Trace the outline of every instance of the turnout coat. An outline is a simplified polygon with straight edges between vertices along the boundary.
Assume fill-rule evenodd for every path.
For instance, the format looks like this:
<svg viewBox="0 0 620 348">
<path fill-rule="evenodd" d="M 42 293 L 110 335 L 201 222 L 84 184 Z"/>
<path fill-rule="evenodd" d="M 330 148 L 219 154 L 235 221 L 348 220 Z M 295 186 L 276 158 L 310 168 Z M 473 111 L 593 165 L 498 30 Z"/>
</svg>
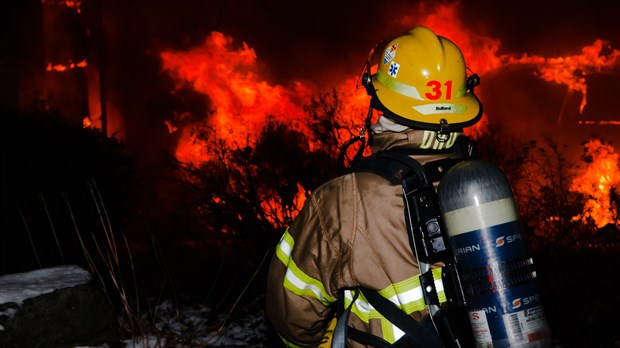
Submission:
<svg viewBox="0 0 620 348">
<path fill-rule="evenodd" d="M 315 347 L 320 344 L 330 320 L 334 317 L 339 296 L 344 296 L 345 306 L 351 303 L 352 297 L 350 289 L 360 286 L 375 290 L 396 304 L 405 312 L 418 320 L 427 314 L 420 285 L 418 263 L 410 246 L 405 220 L 402 186 L 392 184 L 381 176 L 367 172 L 354 172 L 336 178 L 317 188 L 307 199 L 303 208 L 284 234 L 271 261 L 267 280 L 266 307 L 268 317 L 285 344 L 291 347 Z M 374 135 L 371 150 L 375 152 L 397 147 L 426 149 L 424 155 L 411 156 L 422 164 L 454 155 L 445 149 L 453 145 L 460 134 L 454 132 L 447 142 L 437 142 L 435 132 L 408 129 L 402 132 L 384 132 Z M 360 295 L 352 307 L 349 326 L 381 337 L 389 342 L 397 340 L 403 333 L 380 314 Z M 433 272 L 440 300 L 445 301 L 439 267 Z M 357 342 L 349 341 L 350 347 L 361 347 Z"/>
</svg>

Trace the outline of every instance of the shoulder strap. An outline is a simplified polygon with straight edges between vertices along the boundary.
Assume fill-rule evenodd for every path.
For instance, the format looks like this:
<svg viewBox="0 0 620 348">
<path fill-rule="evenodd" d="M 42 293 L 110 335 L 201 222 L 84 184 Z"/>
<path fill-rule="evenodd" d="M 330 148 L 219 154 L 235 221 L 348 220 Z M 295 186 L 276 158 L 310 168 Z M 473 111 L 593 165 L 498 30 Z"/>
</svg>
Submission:
<svg viewBox="0 0 620 348">
<path fill-rule="evenodd" d="M 351 172 L 371 172 L 383 177 L 395 185 L 401 184 L 403 179 L 413 172 L 420 178 L 430 183 L 440 180 L 444 173 L 454 165 L 462 161 L 463 157 L 449 158 L 428 162 L 422 165 L 416 160 L 409 156 L 408 151 L 401 151 L 395 149 L 378 152 L 368 157 L 362 159 L 356 166 L 352 168 Z"/>
<path fill-rule="evenodd" d="M 400 185 L 403 177 L 420 164 L 418 162 L 404 153 L 399 151 L 384 150 L 376 153 L 368 157 L 363 158 L 356 166 L 352 168 L 351 172 L 371 172 L 381 176 L 389 181 L 394 185 Z"/>
<path fill-rule="evenodd" d="M 393 303 L 381 295 L 377 291 L 360 287 L 354 291 L 353 301 L 344 310 L 339 317 L 332 339 L 332 348 L 346 348 L 346 338 L 348 338 L 362 344 L 378 348 L 414 347 L 435 348 L 443 347 L 441 340 L 434 330 L 428 328 L 421 323 L 409 316 Z M 348 320 L 351 309 L 360 292 L 362 292 L 367 301 L 387 319 L 405 333 L 402 337 L 393 344 L 391 344 L 382 338 L 349 326 L 348 325 Z"/>
<path fill-rule="evenodd" d="M 427 328 L 404 312 L 392 302 L 387 299 L 375 291 L 363 288 L 362 292 L 371 305 L 379 310 L 390 322 L 406 333 L 398 341 L 394 343 L 393 347 L 405 347 L 409 346 L 413 343 L 415 347 L 443 347 L 443 343 L 436 333 Z"/>
<path fill-rule="evenodd" d="M 343 312 L 339 314 L 336 327 L 335 327 L 332 339 L 332 348 L 345 348 L 346 344 L 348 324 L 349 314 L 350 316 L 351 309 L 359 295 L 359 289 L 355 289 L 353 293 L 353 298 L 351 302 L 347 308 L 345 308 Z M 339 300 L 339 307 L 344 306 L 344 291 L 340 291 Z"/>
<path fill-rule="evenodd" d="M 381 176 L 394 185 L 402 185 L 406 195 L 410 187 L 416 187 L 426 189 L 435 193 L 432 183 L 439 180 L 452 166 L 466 158 L 477 156 L 473 143 L 466 137 L 460 138 L 460 142 L 455 145 L 454 153 L 456 158 L 448 158 L 429 162 L 423 165 L 410 156 L 421 153 L 415 149 L 402 149 L 398 148 L 381 151 L 360 160 L 357 165 L 351 168 L 350 172 L 371 172 Z M 348 318 L 355 298 L 340 316 L 334 335 L 332 347 L 337 348 L 345 347 L 347 337 L 358 342 L 378 348 L 397 347 L 431 347 L 443 347 L 443 343 L 436 330 L 425 327 L 419 322 L 408 315 L 393 303 L 376 292 L 365 288 L 359 288 L 365 297 L 373 307 L 377 309 L 385 318 L 395 325 L 405 333 L 399 340 L 392 345 L 381 338 L 348 326 Z M 420 275 L 423 286 L 432 286 L 433 290 L 428 297 L 424 294 L 426 304 L 438 304 L 437 294 L 434 288 L 434 283 L 430 271 Z M 411 218 L 411 212 L 406 209 L 405 216 L 409 223 Z M 416 249 L 411 231 L 409 231 L 412 249 Z M 431 276 L 429 281 L 425 276 Z M 356 291 L 356 298 L 359 291 Z"/>
<path fill-rule="evenodd" d="M 394 185 L 400 184 L 404 174 L 419 167 L 421 164 L 409 156 L 418 155 L 444 153 L 447 151 L 431 151 L 422 149 L 410 148 L 391 148 L 391 149 L 379 151 L 370 156 L 359 159 L 356 165 L 350 168 L 348 172 L 372 172 L 385 178 Z M 423 165 L 424 173 L 415 173 L 418 175 L 426 175 L 430 182 L 438 181 L 448 169 L 457 163 L 465 159 L 475 158 L 479 157 L 475 142 L 466 136 L 462 135 L 457 138 L 453 147 L 446 152 L 453 152 L 454 158 L 449 158 L 428 162 Z"/>
</svg>

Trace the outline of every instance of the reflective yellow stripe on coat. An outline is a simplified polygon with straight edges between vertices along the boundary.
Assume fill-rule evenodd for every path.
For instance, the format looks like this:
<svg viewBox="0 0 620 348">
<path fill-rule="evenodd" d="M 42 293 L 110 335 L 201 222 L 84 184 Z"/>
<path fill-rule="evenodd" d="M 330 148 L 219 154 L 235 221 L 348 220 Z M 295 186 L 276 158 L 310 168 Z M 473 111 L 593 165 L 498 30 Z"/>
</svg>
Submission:
<svg viewBox="0 0 620 348">
<path fill-rule="evenodd" d="M 379 291 L 381 295 L 391 301 L 408 314 L 426 309 L 426 304 L 423 297 L 419 275 L 413 277 L 391 285 Z M 371 319 L 380 319 L 384 338 L 388 343 L 393 343 L 401 337 L 404 333 L 379 313 L 364 297 L 361 293 L 353 305 L 351 311 L 364 322 L 368 324 Z M 432 270 L 435 285 L 440 303 L 446 302 L 446 298 L 441 277 L 441 269 L 437 268 Z M 345 290 L 344 306 L 346 307 L 352 302 L 353 294 L 351 290 Z"/>
<path fill-rule="evenodd" d="M 326 306 L 336 301 L 336 299 L 329 295 L 320 281 L 309 276 L 302 271 L 295 263 L 290 256 L 294 246 L 294 241 L 287 229 L 277 247 L 276 254 L 279 259 L 287 268 L 286 275 L 284 281 L 284 287 L 299 296 L 306 297 L 310 297 L 318 300 Z"/>
<path fill-rule="evenodd" d="M 294 241 L 287 228 L 279 243 L 276 252 L 277 257 L 287 268 L 284 284 L 285 288 L 301 297 L 308 297 L 316 299 L 327 306 L 337 300 L 329 295 L 320 281 L 309 276 L 300 269 L 290 257 L 294 246 Z M 408 314 L 426 309 L 426 304 L 424 300 L 419 275 L 413 277 L 391 285 L 379 291 L 382 296 L 388 299 Z M 364 322 L 368 324 L 371 319 L 380 319 L 385 341 L 393 343 L 405 334 L 384 317 L 360 294 L 350 310 Z M 441 268 L 435 268 L 432 272 L 440 303 L 446 301 L 441 275 Z M 344 290 L 344 304 L 347 308 L 352 301 L 353 295 L 351 290 Z"/>
</svg>

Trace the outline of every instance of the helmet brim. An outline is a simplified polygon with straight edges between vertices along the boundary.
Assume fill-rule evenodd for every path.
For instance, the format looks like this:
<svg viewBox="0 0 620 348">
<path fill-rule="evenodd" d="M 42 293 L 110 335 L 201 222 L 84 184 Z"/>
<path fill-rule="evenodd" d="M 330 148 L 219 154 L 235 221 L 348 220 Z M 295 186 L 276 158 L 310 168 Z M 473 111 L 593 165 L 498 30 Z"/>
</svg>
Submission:
<svg viewBox="0 0 620 348">
<path fill-rule="evenodd" d="M 395 121 L 411 127 L 425 129 L 438 130 L 445 119 L 450 129 L 459 129 L 473 125 L 478 122 L 482 115 L 482 106 L 476 95 L 472 92 L 468 92 L 461 97 L 453 98 L 448 101 L 435 102 L 424 100 L 418 100 L 394 91 L 387 87 L 373 78 L 374 96 L 385 109 L 380 111 L 388 111 L 387 116 L 392 116 Z M 390 109 L 385 108 L 383 105 L 390 105 Z"/>
</svg>

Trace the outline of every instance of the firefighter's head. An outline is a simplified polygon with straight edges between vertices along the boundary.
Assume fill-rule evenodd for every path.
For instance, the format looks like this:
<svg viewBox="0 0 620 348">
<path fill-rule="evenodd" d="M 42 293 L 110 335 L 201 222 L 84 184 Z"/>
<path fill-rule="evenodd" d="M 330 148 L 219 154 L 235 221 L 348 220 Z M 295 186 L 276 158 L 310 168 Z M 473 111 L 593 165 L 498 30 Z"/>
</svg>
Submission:
<svg viewBox="0 0 620 348">
<path fill-rule="evenodd" d="M 378 110 L 386 117 L 403 126 L 418 129 L 434 130 L 442 132 L 453 132 L 472 125 L 479 121 L 482 114 L 482 106 L 473 92 L 474 86 L 478 84 L 478 75 L 467 76 L 467 70 L 462 52 L 452 41 L 437 35 L 427 27 L 417 26 L 405 33 L 390 40 L 381 51 L 375 53 L 378 60 L 375 74 L 368 71 L 361 79 L 371 97 L 372 107 Z"/>
</svg>

